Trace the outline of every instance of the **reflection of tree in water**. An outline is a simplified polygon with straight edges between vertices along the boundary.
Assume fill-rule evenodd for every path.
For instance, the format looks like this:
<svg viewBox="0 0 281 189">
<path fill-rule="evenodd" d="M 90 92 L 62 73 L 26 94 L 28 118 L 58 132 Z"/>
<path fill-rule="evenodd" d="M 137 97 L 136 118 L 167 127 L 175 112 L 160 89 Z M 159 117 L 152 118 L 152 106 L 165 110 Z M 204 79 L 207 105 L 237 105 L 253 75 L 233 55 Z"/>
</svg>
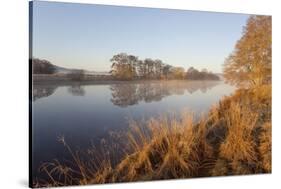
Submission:
<svg viewBox="0 0 281 189">
<path fill-rule="evenodd" d="M 190 82 L 188 87 L 186 88 L 189 93 L 192 94 L 198 90 L 199 90 L 203 93 L 205 93 L 209 90 L 211 89 L 219 83 L 215 82 L 199 82 L 201 83 L 197 82 Z"/>
<path fill-rule="evenodd" d="M 137 104 L 142 101 L 149 103 L 155 101 L 161 101 L 164 97 L 176 94 L 177 95 L 183 95 L 187 91 L 191 94 L 199 90 L 203 93 L 205 93 L 212 88 L 218 84 L 218 82 L 207 82 L 209 81 L 201 82 L 185 82 L 187 81 L 180 82 L 167 81 L 163 82 L 147 82 L 139 83 L 121 84 L 117 84 L 111 85 L 110 89 L 112 94 L 111 102 L 115 105 L 122 107 L 126 107 L 128 106 Z"/>
<path fill-rule="evenodd" d="M 156 101 L 160 101 L 163 97 L 167 96 L 169 92 L 168 89 L 162 86 L 164 84 L 160 83 L 152 83 L 146 82 L 148 83 L 144 83 L 138 84 L 138 88 L 137 92 L 138 92 L 139 101 L 150 102 Z"/>
<path fill-rule="evenodd" d="M 35 101 L 41 98 L 46 97 L 47 97 L 53 94 L 57 88 L 57 86 L 51 85 L 35 85 L 34 84 L 32 93 L 33 99 L 31 100 Z"/>
<path fill-rule="evenodd" d="M 125 107 L 129 105 L 133 105 L 138 103 L 138 98 L 136 90 L 137 90 L 137 86 L 133 84 L 117 84 L 109 86 L 111 91 L 112 91 L 112 95 L 111 102 L 115 105 L 122 107 Z"/>
<path fill-rule="evenodd" d="M 80 85 L 73 85 L 68 88 L 68 92 L 74 96 L 84 96 L 85 95 L 85 91 L 84 87 L 83 87 Z"/>
<path fill-rule="evenodd" d="M 214 86 L 207 85 L 205 82 L 205 85 L 204 83 L 200 89 L 201 92 L 205 93 Z"/>
</svg>

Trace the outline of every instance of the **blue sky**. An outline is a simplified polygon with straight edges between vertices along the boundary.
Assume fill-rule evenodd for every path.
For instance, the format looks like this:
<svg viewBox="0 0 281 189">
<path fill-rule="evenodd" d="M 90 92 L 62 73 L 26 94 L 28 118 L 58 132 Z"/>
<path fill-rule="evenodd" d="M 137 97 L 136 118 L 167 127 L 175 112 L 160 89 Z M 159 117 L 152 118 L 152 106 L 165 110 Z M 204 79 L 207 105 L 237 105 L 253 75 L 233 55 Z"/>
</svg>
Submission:
<svg viewBox="0 0 281 189">
<path fill-rule="evenodd" d="M 221 72 L 224 60 L 233 49 L 236 42 L 241 36 L 243 28 L 249 16 L 245 14 L 215 13 L 207 12 L 147 8 L 125 7 L 53 2 L 35 1 L 33 11 L 33 57 L 46 59 L 59 66 L 99 71 L 108 71 L 111 64 L 109 60 L 115 54 L 122 52 L 139 56 L 140 59 L 148 58 L 159 59 L 166 63 L 176 66 L 181 66 L 186 69 L 191 66 L 199 69 L 206 68 L 214 72 Z"/>
</svg>

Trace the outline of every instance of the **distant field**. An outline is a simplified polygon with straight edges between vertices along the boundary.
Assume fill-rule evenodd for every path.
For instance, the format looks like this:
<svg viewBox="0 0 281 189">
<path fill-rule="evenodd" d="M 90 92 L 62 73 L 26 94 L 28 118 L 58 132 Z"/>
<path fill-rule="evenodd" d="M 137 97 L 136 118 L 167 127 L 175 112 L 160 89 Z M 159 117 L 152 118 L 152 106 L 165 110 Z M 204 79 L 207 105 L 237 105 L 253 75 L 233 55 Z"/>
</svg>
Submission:
<svg viewBox="0 0 281 189">
<path fill-rule="evenodd" d="M 33 81 L 36 82 L 57 81 L 69 81 L 74 80 L 71 78 L 67 76 L 69 75 L 63 74 L 33 74 L 32 77 Z M 82 80 L 85 81 L 106 81 L 111 80 L 113 79 L 111 75 L 86 75 L 88 74 L 84 75 Z"/>
</svg>

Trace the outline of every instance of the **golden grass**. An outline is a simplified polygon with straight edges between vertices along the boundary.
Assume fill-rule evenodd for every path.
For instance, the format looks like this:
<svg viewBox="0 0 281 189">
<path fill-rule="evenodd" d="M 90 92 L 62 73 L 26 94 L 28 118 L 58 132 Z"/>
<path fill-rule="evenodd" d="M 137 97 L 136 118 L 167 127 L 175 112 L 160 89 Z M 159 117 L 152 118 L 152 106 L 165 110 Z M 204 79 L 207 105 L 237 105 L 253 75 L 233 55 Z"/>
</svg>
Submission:
<svg viewBox="0 0 281 189">
<path fill-rule="evenodd" d="M 203 160 L 207 159 L 211 152 L 210 147 L 205 142 L 202 137 L 206 131 L 199 124 L 198 128 L 194 128 L 191 114 L 184 114 L 180 120 L 173 119 L 169 121 L 165 116 L 158 119 L 152 119 L 149 121 L 146 133 L 148 133 L 149 138 L 138 128 L 142 127 L 134 123 L 133 130 L 129 135 L 132 146 L 135 148 L 135 153 L 124 160 L 116 167 L 115 177 L 116 181 L 134 181 L 143 180 L 160 179 L 181 178 L 197 176 L 200 169 L 205 165 Z"/>
<path fill-rule="evenodd" d="M 241 161 L 245 161 L 249 163 L 257 161 L 257 155 L 255 151 L 256 145 L 254 137 L 252 134 L 257 122 L 257 114 L 252 112 L 247 108 L 243 107 L 239 104 L 231 103 L 230 109 L 225 111 L 225 118 L 226 126 L 228 130 L 228 133 L 224 141 L 220 147 L 220 156 L 225 158 L 233 162 Z"/>
<path fill-rule="evenodd" d="M 270 122 L 266 122 L 263 126 L 263 130 L 259 137 L 260 143 L 259 147 L 258 149 L 261 156 L 261 161 L 262 167 L 265 171 L 266 172 L 271 172 L 271 162 L 272 162 L 271 158 L 272 148 L 271 131 L 271 124 Z"/>
<path fill-rule="evenodd" d="M 271 85 L 266 85 L 258 88 L 245 90 L 239 90 L 233 95 L 229 97 L 225 97 L 220 103 L 212 108 L 207 116 L 200 119 L 200 121 L 194 121 L 193 113 L 183 112 L 179 118 L 175 116 L 163 116 L 156 118 L 152 118 L 144 124 L 133 121 L 130 124 L 131 128 L 127 135 L 127 143 L 129 147 L 123 159 L 116 165 L 112 165 L 109 157 L 105 155 L 94 155 L 94 160 L 84 162 L 78 153 L 74 153 L 62 137 L 60 140 L 66 147 L 72 156 L 74 165 L 75 166 L 63 165 L 57 160 L 43 165 L 41 170 L 46 173 L 49 178 L 47 181 L 39 181 L 34 184 L 35 187 L 41 186 L 51 186 L 73 185 L 137 181 L 212 176 L 261 173 L 271 173 Z"/>
</svg>

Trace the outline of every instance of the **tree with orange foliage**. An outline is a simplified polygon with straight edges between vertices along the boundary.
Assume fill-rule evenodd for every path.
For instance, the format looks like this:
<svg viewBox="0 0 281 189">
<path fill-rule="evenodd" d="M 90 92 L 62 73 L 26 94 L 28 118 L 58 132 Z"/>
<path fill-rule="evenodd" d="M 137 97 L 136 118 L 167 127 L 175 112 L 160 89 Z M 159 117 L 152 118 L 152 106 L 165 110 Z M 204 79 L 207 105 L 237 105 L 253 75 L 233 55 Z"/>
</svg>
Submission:
<svg viewBox="0 0 281 189">
<path fill-rule="evenodd" d="M 226 81 L 232 84 L 239 86 L 256 86 L 264 84 L 271 83 L 272 52 L 272 21 L 271 16 L 251 16 L 248 20 L 246 26 L 244 27 L 243 34 L 240 40 L 238 40 L 235 46 L 235 49 L 225 61 L 224 66 L 224 77 Z"/>
</svg>

